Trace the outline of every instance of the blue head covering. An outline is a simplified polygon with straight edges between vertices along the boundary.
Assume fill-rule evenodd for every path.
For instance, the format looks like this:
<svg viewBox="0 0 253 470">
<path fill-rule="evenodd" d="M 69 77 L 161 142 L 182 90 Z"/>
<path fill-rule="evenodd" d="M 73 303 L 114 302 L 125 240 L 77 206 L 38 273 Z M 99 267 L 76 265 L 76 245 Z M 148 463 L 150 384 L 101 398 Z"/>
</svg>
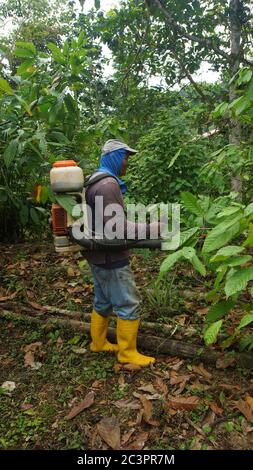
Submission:
<svg viewBox="0 0 253 470">
<path fill-rule="evenodd" d="M 111 152 L 107 153 L 101 157 L 100 164 L 100 165 L 97 171 L 101 172 L 105 172 L 117 178 L 121 191 L 124 194 L 127 190 L 126 183 L 125 185 L 124 181 L 119 178 L 119 176 L 121 172 L 123 161 L 127 154 L 127 150 L 122 148 L 121 149 L 115 150 Z"/>
</svg>

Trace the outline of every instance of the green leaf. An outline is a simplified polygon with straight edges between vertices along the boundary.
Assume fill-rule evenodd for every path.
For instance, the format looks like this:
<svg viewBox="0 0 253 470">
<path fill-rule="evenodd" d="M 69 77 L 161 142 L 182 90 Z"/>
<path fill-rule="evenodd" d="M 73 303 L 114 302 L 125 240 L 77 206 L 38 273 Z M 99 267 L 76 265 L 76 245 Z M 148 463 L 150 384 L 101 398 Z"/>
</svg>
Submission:
<svg viewBox="0 0 253 470">
<path fill-rule="evenodd" d="M 252 70 L 251 70 L 248 68 L 244 68 L 240 70 L 239 77 L 237 80 L 237 85 L 240 86 L 242 84 L 247 83 L 251 80 L 252 74 Z"/>
<path fill-rule="evenodd" d="M 251 106 L 251 103 L 249 99 L 248 99 L 244 96 L 242 96 L 234 101 L 231 106 L 231 107 L 235 112 L 236 116 L 238 116 L 244 111 Z"/>
<path fill-rule="evenodd" d="M 195 215 L 203 217 L 204 216 L 204 212 L 197 199 L 192 193 L 188 192 L 183 192 L 181 196 L 182 200 L 184 205 L 187 210 Z"/>
<path fill-rule="evenodd" d="M 207 346 L 208 345 L 215 343 L 217 341 L 217 337 L 222 325 L 223 321 L 221 320 L 219 320 L 211 325 L 207 328 L 204 334 L 204 340 Z"/>
<path fill-rule="evenodd" d="M 65 144 L 65 145 L 70 143 L 70 142 L 66 136 L 63 133 L 55 131 L 50 133 L 50 138 L 55 140 L 59 142 L 60 143 Z M 49 143 L 51 143 L 50 141 Z"/>
<path fill-rule="evenodd" d="M 240 246 L 233 245 L 229 245 L 229 246 L 224 247 L 217 251 L 217 252 L 210 260 L 211 264 L 213 262 L 217 262 L 224 261 L 228 258 L 232 256 L 236 255 L 244 251 L 244 247 Z"/>
<path fill-rule="evenodd" d="M 253 203 L 251 203 L 245 208 L 244 213 L 244 214 L 246 217 L 252 214 L 253 214 Z"/>
<path fill-rule="evenodd" d="M 33 208 L 30 208 L 30 216 L 35 225 L 39 225 L 40 223 L 40 218 L 35 208 L 31 207 Z"/>
<path fill-rule="evenodd" d="M 228 297 L 229 297 L 234 294 L 243 290 L 247 287 L 248 282 L 253 279 L 253 267 L 247 267 L 249 268 L 244 268 L 239 270 L 235 272 L 228 278 L 227 279 L 225 286 L 225 292 L 227 296 Z"/>
<path fill-rule="evenodd" d="M 25 61 L 18 67 L 16 74 L 18 75 L 22 75 L 26 73 L 27 73 L 28 69 L 34 65 L 34 59 L 30 59 Z"/>
<path fill-rule="evenodd" d="M 170 270 L 173 265 L 181 259 L 183 258 L 191 262 L 191 263 L 195 268 L 196 270 L 200 272 L 201 275 L 205 276 L 206 272 L 205 266 L 202 263 L 197 256 L 195 251 L 194 248 L 190 247 L 185 247 L 176 252 L 169 255 L 163 262 L 160 268 L 160 275 L 163 275 Z"/>
<path fill-rule="evenodd" d="M 204 243 L 202 251 L 204 253 L 208 253 L 217 249 L 221 247 L 227 243 L 237 235 L 240 231 L 240 225 L 239 221 L 243 218 L 241 214 L 236 216 L 233 220 L 223 222 L 214 227 L 208 235 Z"/>
<path fill-rule="evenodd" d="M 169 169 L 172 167 L 179 156 L 182 150 L 183 149 L 179 149 L 178 151 L 171 160 L 168 166 L 168 170 Z"/>
<path fill-rule="evenodd" d="M 21 208 L 19 212 L 19 215 L 21 223 L 23 226 L 27 225 L 29 217 L 29 210 L 27 206 L 23 204 L 22 204 Z"/>
<path fill-rule="evenodd" d="M 163 275 L 169 271 L 174 264 L 182 258 L 182 250 L 180 250 L 176 252 L 169 255 L 165 259 L 162 263 L 160 269 L 160 275 Z"/>
<path fill-rule="evenodd" d="M 15 47 L 16 45 L 16 47 L 13 54 L 17 57 L 27 58 L 31 58 L 35 56 L 37 51 L 36 52 L 36 48 L 34 44 L 30 42 L 16 42 Z"/>
<path fill-rule="evenodd" d="M 212 114 L 213 114 L 213 118 L 215 119 L 221 116 L 225 113 L 228 108 L 228 103 L 224 102 L 223 102 L 219 104 L 215 109 Z"/>
<path fill-rule="evenodd" d="M 100 9 L 100 0 L 96 0 L 94 1 L 95 7 L 97 10 Z"/>
<path fill-rule="evenodd" d="M 248 233 L 247 238 L 243 243 L 243 245 L 244 247 L 249 246 L 253 247 L 253 224 L 249 224 L 249 229 Z"/>
<path fill-rule="evenodd" d="M 51 42 L 47 44 L 48 49 L 52 52 L 52 57 L 53 55 L 54 60 L 62 65 L 65 65 L 66 61 L 65 57 L 61 50 L 53 43 L 52 44 Z"/>
<path fill-rule="evenodd" d="M 0 78 L 0 90 L 9 95 L 14 95 L 14 91 L 13 90 L 5 79 Z"/>
<path fill-rule="evenodd" d="M 194 248 L 190 247 L 186 247 L 182 249 L 182 251 L 183 257 L 191 262 L 191 263 L 195 268 L 202 276 L 205 276 L 206 274 L 206 269 L 202 262 L 199 259 L 196 254 L 196 252 Z"/>
<path fill-rule="evenodd" d="M 23 42 L 19 41 L 14 44 L 17 46 L 17 47 L 25 49 L 29 51 L 34 54 L 36 54 L 36 49 L 35 45 L 31 42 Z"/>
<path fill-rule="evenodd" d="M 184 245 L 188 240 L 192 238 L 192 236 L 196 234 L 199 231 L 199 227 L 194 227 L 192 228 L 180 233 L 180 246 Z"/>
<path fill-rule="evenodd" d="M 64 194 L 55 194 L 56 201 L 57 201 L 59 205 L 65 209 L 71 216 L 72 214 L 73 209 L 77 204 L 77 203 L 75 199 L 72 196 Z"/>
<path fill-rule="evenodd" d="M 224 267 L 233 267 L 242 265 L 250 261 L 253 258 L 249 255 L 243 255 L 243 256 L 231 258 L 223 262 L 222 263 L 217 269 L 217 271 L 221 271 Z"/>
<path fill-rule="evenodd" d="M 238 327 L 238 329 L 240 329 L 244 327 L 253 322 L 253 314 L 248 314 L 246 315 L 242 318 Z"/>
<path fill-rule="evenodd" d="M 240 207 L 234 206 L 229 206 L 231 207 L 227 207 L 219 213 L 218 212 L 217 217 L 218 219 L 224 217 L 229 216 L 239 211 L 240 211 Z"/>
<path fill-rule="evenodd" d="M 4 161 L 7 168 L 10 166 L 16 156 L 18 149 L 18 141 L 19 140 L 15 139 L 11 141 L 10 142 L 4 153 Z"/>
<path fill-rule="evenodd" d="M 6 188 L 4 187 L 0 187 L 0 203 L 2 203 L 6 202 L 8 198 L 8 194 Z"/>
<path fill-rule="evenodd" d="M 78 109 L 76 101 L 74 100 L 72 96 L 69 93 L 65 95 L 64 101 L 65 103 L 69 113 L 77 118 L 79 114 L 79 109 Z"/>
<path fill-rule="evenodd" d="M 221 319 L 222 318 L 232 309 L 235 304 L 236 303 L 232 300 L 227 300 L 229 301 L 222 301 L 215 304 L 211 306 L 207 313 L 205 320 L 207 322 L 214 322 Z"/>
</svg>

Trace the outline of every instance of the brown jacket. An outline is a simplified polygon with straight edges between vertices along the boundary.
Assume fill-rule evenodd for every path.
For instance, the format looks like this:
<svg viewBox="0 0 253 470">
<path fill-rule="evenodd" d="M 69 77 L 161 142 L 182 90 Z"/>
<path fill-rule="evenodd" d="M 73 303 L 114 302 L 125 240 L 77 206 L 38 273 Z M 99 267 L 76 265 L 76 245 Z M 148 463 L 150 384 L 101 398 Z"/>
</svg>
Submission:
<svg viewBox="0 0 253 470">
<path fill-rule="evenodd" d="M 103 228 L 108 221 L 115 216 L 105 216 L 104 213 L 106 206 L 110 204 L 119 204 L 124 209 L 123 197 L 118 183 L 116 179 L 110 176 L 108 176 L 87 188 L 86 193 L 86 203 L 91 207 L 92 221 L 92 230 L 95 231 L 95 196 L 103 196 L 103 213 L 96 216 L 103 218 Z M 101 251 L 87 252 L 86 259 L 91 263 L 106 268 L 110 268 L 123 266 L 129 263 L 129 250 L 118 250 L 116 251 Z M 131 238 L 137 238 L 138 230 L 147 230 L 147 238 L 149 235 L 149 225 L 144 223 L 139 224 L 128 221 L 125 214 L 117 219 L 117 226 L 121 225 L 124 234 L 124 238 L 127 238 L 127 231 L 131 233 Z M 92 179 L 99 173 L 95 173 L 90 177 Z"/>
</svg>

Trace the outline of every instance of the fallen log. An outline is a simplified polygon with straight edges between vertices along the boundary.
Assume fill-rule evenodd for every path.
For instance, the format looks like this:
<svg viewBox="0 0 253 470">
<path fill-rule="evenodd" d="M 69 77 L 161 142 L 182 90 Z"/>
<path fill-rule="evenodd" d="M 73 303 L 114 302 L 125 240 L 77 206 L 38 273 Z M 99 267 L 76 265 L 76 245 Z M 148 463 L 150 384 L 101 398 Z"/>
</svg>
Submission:
<svg viewBox="0 0 253 470">
<path fill-rule="evenodd" d="M 197 345 L 191 344 L 176 340 L 161 338 L 154 336 L 143 334 L 138 334 L 138 347 L 145 350 L 152 352 L 156 355 L 163 354 L 201 361 L 215 365 L 218 359 L 223 358 L 223 354 L 219 352 L 215 351 L 210 348 Z M 17 321 L 36 324 L 41 326 L 45 326 L 49 325 L 66 327 L 77 331 L 86 332 L 90 332 L 90 324 L 76 320 L 65 319 L 58 317 L 54 319 L 50 318 L 43 320 L 35 317 L 19 315 L 10 311 L 2 310 L 0 313 L 0 318 Z M 235 361 L 233 365 L 235 365 L 249 369 L 253 369 L 253 355 L 250 353 L 235 353 Z M 112 341 L 116 342 L 116 330 L 113 328 L 108 328 L 108 339 Z"/>
<path fill-rule="evenodd" d="M 70 317 L 79 319 L 90 320 L 91 314 L 86 312 L 78 311 L 73 311 L 52 306 L 44 305 L 40 305 L 33 302 L 28 302 L 29 309 L 35 311 L 43 312 L 51 314 L 62 315 Z M 148 329 L 160 332 L 170 332 L 177 327 L 177 329 L 187 329 L 186 326 L 177 325 L 175 321 L 171 324 L 165 324 L 149 322 L 142 320 L 142 329 Z M 21 305 L 14 302 L 7 302 L 1 303 L 0 307 L 4 309 L 16 312 L 20 312 L 20 310 L 27 312 L 27 308 L 25 305 Z M 113 313 L 111 317 L 112 321 L 116 321 L 116 315 Z"/>
</svg>

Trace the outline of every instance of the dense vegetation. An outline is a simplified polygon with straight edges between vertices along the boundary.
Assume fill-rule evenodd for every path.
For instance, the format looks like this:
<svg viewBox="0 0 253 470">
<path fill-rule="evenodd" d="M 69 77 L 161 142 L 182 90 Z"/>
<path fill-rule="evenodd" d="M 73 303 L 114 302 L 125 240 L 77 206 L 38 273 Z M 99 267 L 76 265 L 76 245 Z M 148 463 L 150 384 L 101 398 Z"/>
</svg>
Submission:
<svg viewBox="0 0 253 470">
<path fill-rule="evenodd" d="M 143 202 L 181 202 L 183 209 L 181 246 L 164 260 L 161 269 L 161 278 L 181 259 L 191 263 L 201 276 L 205 276 L 210 290 L 206 300 L 211 305 L 206 317 L 204 336 L 207 345 L 215 342 L 229 312 L 234 308 L 240 312 L 238 324 L 222 344 L 226 349 L 239 339 L 241 349 L 253 348 L 253 336 L 246 328 L 252 321 L 253 272 L 252 261 L 253 232 L 252 173 L 253 168 L 252 131 L 253 117 L 252 18 L 251 0 L 175 0 L 121 0 L 119 7 L 103 13 L 97 0 L 89 14 L 83 11 L 84 1 L 76 2 L 64 0 L 53 2 L 45 0 L 27 1 L 1 0 L 1 22 L 11 21 L 12 26 L 1 39 L 0 117 L 0 240 L 14 241 L 35 236 L 45 236 L 50 205 L 53 199 L 48 183 L 49 169 L 55 160 L 74 156 L 87 174 L 96 167 L 102 142 L 107 138 L 121 137 L 140 150 L 138 155 L 132 159 L 128 176 L 129 198 Z M 204 61 L 210 69 L 220 72 L 220 80 L 214 84 L 201 83 L 194 78 Z M 113 59 L 112 75 L 105 74 L 107 59 L 103 53 L 108 47 Z M 154 76 L 160 85 L 151 86 Z M 41 19 L 44 11 L 48 12 L 46 21 Z"/>
</svg>

